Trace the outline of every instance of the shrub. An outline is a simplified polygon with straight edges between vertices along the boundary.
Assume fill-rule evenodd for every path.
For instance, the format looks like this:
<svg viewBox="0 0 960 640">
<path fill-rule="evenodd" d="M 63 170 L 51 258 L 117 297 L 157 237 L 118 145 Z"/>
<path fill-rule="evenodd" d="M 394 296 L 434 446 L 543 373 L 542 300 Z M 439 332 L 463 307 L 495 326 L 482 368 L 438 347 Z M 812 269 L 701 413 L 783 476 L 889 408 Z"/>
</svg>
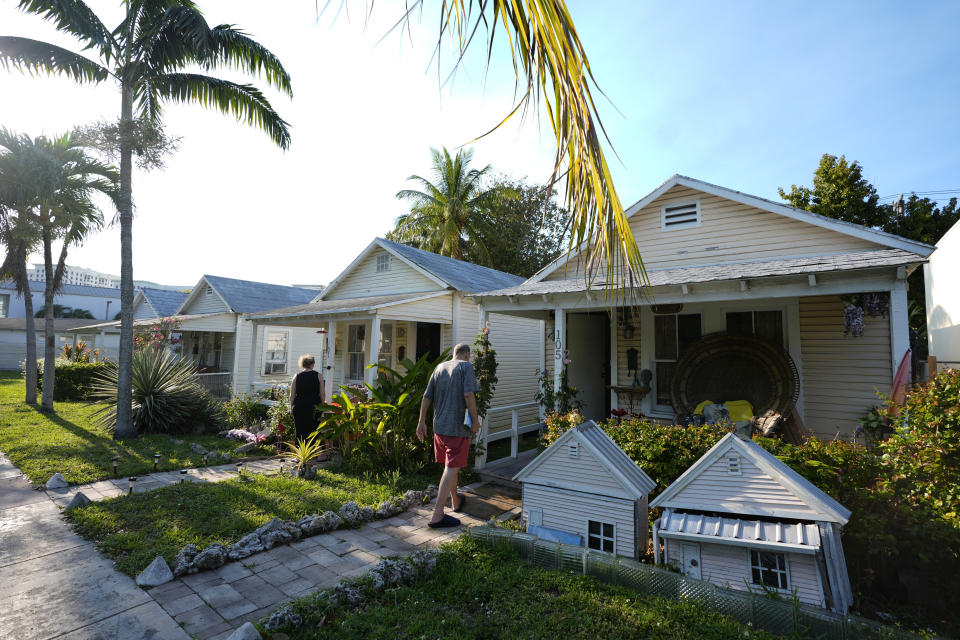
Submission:
<svg viewBox="0 0 960 640">
<path fill-rule="evenodd" d="M 55 366 L 54 401 L 78 401 L 87 400 L 93 388 L 95 378 L 110 367 L 109 362 L 78 362 L 62 359 L 56 359 Z M 44 360 L 38 359 L 38 392 L 42 391 L 43 372 Z"/>
<path fill-rule="evenodd" d="M 232 398 L 223 405 L 226 424 L 235 429 L 244 429 L 259 424 L 268 418 L 269 406 L 261 403 L 263 396 L 259 394 L 243 394 Z"/>
<path fill-rule="evenodd" d="M 133 351 L 133 397 L 132 418 L 133 426 L 138 433 L 197 433 L 216 430 L 223 424 L 222 407 L 196 382 L 196 368 L 192 364 L 173 355 L 164 349 L 145 348 Z M 93 392 L 90 397 L 103 406 L 93 414 L 100 425 L 109 430 L 116 426 L 118 371 L 116 363 L 109 363 L 108 367 L 95 379 Z"/>
</svg>

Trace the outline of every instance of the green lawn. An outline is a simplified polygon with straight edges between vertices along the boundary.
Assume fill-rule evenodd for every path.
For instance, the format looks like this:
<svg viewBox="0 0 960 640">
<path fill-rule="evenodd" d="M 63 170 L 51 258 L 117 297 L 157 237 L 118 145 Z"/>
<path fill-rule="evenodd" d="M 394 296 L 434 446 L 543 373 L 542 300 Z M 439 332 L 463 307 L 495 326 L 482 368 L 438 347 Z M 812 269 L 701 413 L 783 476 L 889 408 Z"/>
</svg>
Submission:
<svg viewBox="0 0 960 640">
<path fill-rule="evenodd" d="M 440 556 L 435 573 L 413 585 L 385 591 L 357 610 L 319 610 L 312 595 L 298 600 L 294 605 L 305 621 L 297 631 L 284 630 L 295 640 L 320 639 L 414 639 L 425 638 L 582 640 L 641 638 L 653 640 L 702 639 L 706 640 L 769 639 L 773 636 L 687 602 L 644 596 L 626 589 L 605 585 L 589 576 L 547 571 L 526 564 L 507 548 L 497 548 L 463 537 Z"/>
<path fill-rule="evenodd" d="M 97 543 L 101 551 L 115 560 L 119 569 L 131 575 L 137 574 L 160 554 L 170 563 L 179 549 L 192 542 L 201 548 L 215 542 L 226 544 L 234 542 L 276 516 L 286 520 L 295 520 L 305 515 L 336 509 L 351 499 L 362 505 L 375 505 L 392 495 L 402 494 L 407 489 L 425 489 L 428 484 L 437 481 L 437 476 L 361 476 L 321 469 L 314 481 L 290 477 L 253 475 L 244 480 L 230 480 L 212 484 L 196 483 L 176 484 L 141 494 L 125 495 L 73 510 L 67 515 L 80 535 Z"/>
<path fill-rule="evenodd" d="M 70 484 L 81 484 L 114 477 L 111 458 L 120 456 L 118 476 L 139 475 L 153 470 L 153 454 L 160 452 L 160 471 L 202 466 L 202 457 L 190 449 L 190 443 L 197 442 L 210 451 L 230 452 L 241 443 L 212 435 L 198 436 L 174 436 L 185 443 L 177 446 L 169 437 L 161 435 L 146 435 L 119 443 L 96 425 L 90 417 L 95 408 L 83 402 L 55 402 L 56 415 L 48 415 L 23 403 L 25 387 L 20 374 L 0 371 L 0 450 L 36 484 L 45 483 L 53 473 L 61 472 Z M 246 455 L 269 455 L 273 451 L 259 449 Z"/>
</svg>

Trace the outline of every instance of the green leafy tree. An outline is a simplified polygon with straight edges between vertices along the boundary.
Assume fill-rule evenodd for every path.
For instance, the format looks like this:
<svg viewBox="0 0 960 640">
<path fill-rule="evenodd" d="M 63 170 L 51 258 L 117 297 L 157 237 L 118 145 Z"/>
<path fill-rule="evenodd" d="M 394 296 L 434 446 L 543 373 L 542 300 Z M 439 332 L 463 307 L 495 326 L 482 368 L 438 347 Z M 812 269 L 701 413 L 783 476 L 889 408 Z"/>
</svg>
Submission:
<svg viewBox="0 0 960 640">
<path fill-rule="evenodd" d="M 77 308 L 76 309 L 65 305 L 53 304 L 53 318 L 76 319 L 94 319 L 93 315 L 89 310 Z M 35 317 L 44 317 L 45 313 L 45 309 L 36 313 Z"/>
<path fill-rule="evenodd" d="M 553 191 L 548 186 L 530 185 L 523 181 L 500 178 L 493 184 L 497 194 L 484 207 L 481 213 L 482 223 L 479 227 L 479 244 L 486 248 L 490 257 L 489 267 L 528 278 L 558 258 L 569 244 L 570 212 L 556 203 Z M 473 262 L 482 262 L 482 256 L 470 242 L 465 244 L 464 259 Z"/>
<path fill-rule="evenodd" d="M 491 264 L 490 253 L 483 243 L 484 210 L 493 204 L 496 199 L 510 197 L 501 187 L 486 187 L 484 179 L 490 170 L 490 164 L 478 170 L 470 167 L 473 155 L 473 149 L 459 150 L 453 158 L 447 149 L 431 149 L 433 181 L 418 175 L 412 175 L 407 179 L 417 182 L 423 190 L 400 190 L 396 198 L 411 201 L 411 212 L 397 218 L 395 229 L 388 234 L 388 238 L 456 259 L 464 259 L 465 246 L 470 245 L 475 256 L 481 264 Z"/>
<path fill-rule="evenodd" d="M 132 231 L 133 208 L 132 187 L 132 163 L 142 122 L 160 123 L 166 103 L 190 103 L 211 107 L 265 131 L 284 150 L 291 143 L 288 126 L 257 87 L 218 78 L 204 73 L 216 69 L 235 69 L 264 79 L 271 85 L 292 96 L 289 75 L 272 52 L 230 24 L 210 27 L 201 12 L 191 0 L 124 0 L 124 20 L 110 30 L 82 0 L 20 0 L 19 8 L 53 22 L 57 29 L 76 38 L 96 59 L 46 42 L 14 36 L 0 36 L 0 64 L 26 72 L 62 75 L 86 84 L 113 80 L 120 90 L 119 151 L 120 164 L 119 217 L 121 244 L 121 324 L 115 437 L 122 438 L 136 435 L 131 421 L 132 393 L 133 308 Z"/>
<path fill-rule="evenodd" d="M 832 218 L 852 222 L 870 227 L 881 227 L 884 222 L 879 204 L 879 198 L 873 185 L 862 176 L 862 164 L 856 161 L 848 162 L 843 154 L 839 157 L 824 153 L 814 174 L 812 188 L 793 184 L 788 192 L 781 188 L 778 189 L 779 195 L 793 206 Z"/>
<path fill-rule="evenodd" d="M 912 194 L 901 203 L 896 202 L 881 206 L 886 215 L 883 230 L 908 238 L 929 244 L 935 245 L 950 228 L 960 220 L 960 212 L 957 198 L 952 198 L 942 207 L 938 207 L 936 201 L 919 197 L 915 194 Z"/>
</svg>

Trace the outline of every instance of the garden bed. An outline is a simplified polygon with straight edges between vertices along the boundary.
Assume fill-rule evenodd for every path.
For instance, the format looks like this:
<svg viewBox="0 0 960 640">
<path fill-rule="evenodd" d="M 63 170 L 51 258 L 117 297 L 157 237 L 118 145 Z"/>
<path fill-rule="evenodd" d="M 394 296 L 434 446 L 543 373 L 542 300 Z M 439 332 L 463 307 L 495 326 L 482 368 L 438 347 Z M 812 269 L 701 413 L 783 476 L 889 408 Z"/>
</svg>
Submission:
<svg viewBox="0 0 960 640">
<path fill-rule="evenodd" d="M 178 551 L 187 544 L 193 544 L 202 549 L 214 543 L 226 545 L 235 542 L 275 517 L 294 521 L 306 515 L 339 509 L 344 503 L 352 500 L 361 505 L 375 505 L 408 489 L 422 489 L 437 478 L 431 476 L 383 477 L 360 476 L 329 470 L 319 470 L 314 481 L 285 476 L 252 475 L 240 480 L 229 480 L 217 483 L 191 483 L 177 484 L 140 494 L 126 495 L 98 502 L 69 512 L 67 516 L 81 536 L 97 543 L 101 551 L 116 561 L 118 569 L 135 576 L 159 554 L 171 565 Z"/>
<path fill-rule="evenodd" d="M 363 589 L 363 579 L 357 582 L 368 598 L 356 608 L 329 605 L 314 594 L 294 601 L 293 608 L 302 620 L 300 625 L 281 629 L 293 640 L 333 638 L 477 638 L 572 639 L 619 638 L 737 640 L 774 637 L 690 603 L 637 595 L 634 591 L 605 585 L 591 577 L 543 570 L 524 564 L 514 552 L 464 537 L 448 546 L 438 557 L 434 573 L 409 585 L 385 590 Z"/>
<path fill-rule="evenodd" d="M 230 453 L 242 443 L 212 435 L 178 435 L 173 438 L 163 435 L 144 435 L 132 440 L 115 441 L 110 434 L 95 424 L 91 416 L 95 408 L 84 402 L 55 402 L 56 415 L 49 415 L 23 403 L 25 385 L 18 373 L 0 372 L 0 449 L 34 484 L 44 484 L 54 473 L 61 472 L 70 484 L 83 484 L 109 478 L 143 474 L 153 471 L 154 453 L 161 453 L 159 471 L 203 466 L 202 456 L 189 447 L 195 443 L 210 451 L 209 464 L 222 463 L 212 454 Z M 271 454 L 270 449 L 258 448 L 248 453 L 249 457 Z M 112 458 L 119 455 L 118 473 L 114 475 Z"/>
</svg>

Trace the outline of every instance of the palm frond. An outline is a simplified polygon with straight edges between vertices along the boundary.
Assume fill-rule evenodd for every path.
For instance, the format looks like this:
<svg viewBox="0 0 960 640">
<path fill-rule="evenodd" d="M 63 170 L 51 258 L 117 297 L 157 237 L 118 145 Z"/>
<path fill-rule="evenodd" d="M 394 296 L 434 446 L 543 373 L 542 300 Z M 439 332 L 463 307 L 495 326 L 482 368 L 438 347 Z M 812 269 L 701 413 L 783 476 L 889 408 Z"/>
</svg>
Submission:
<svg viewBox="0 0 960 640">
<path fill-rule="evenodd" d="M 153 78 L 153 89 L 161 99 L 184 103 L 196 103 L 206 107 L 216 108 L 224 113 L 231 113 L 240 121 L 263 130 L 283 149 L 288 149 L 290 142 L 289 125 L 273 109 L 266 97 L 254 85 L 240 84 L 200 74 L 184 73 L 170 73 Z"/>
<path fill-rule="evenodd" d="M 84 49 L 97 48 L 105 60 L 109 61 L 116 46 L 116 43 L 111 33 L 87 4 L 80 0 L 22 0 L 17 7 L 22 11 L 39 15 L 44 19 L 54 23 L 58 31 L 66 32 L 87 43 Z"/>
<path fill-rule="evenodd" d="M 292 97 L 292 90 L 290 76 L 278 58 L 265 47 L 231 25 L 220 25 L 210 30 L 213 44 L 213 66 L 228 65 L 246 72 L 254 76 L 263 76 L 270 85 Z"/>
<path fill-rule="evenodd" d="M 7 69 L 12 68 L 35 75 L 42 73 L 52 75 L 64 75 L 80 82 L 100 82 L 107 79 L 110 74 L 108 70 L 96 62 L 69 50 L 42 41 L 12 36 L 0 36 L 0 65 Z"/>
</svg>

